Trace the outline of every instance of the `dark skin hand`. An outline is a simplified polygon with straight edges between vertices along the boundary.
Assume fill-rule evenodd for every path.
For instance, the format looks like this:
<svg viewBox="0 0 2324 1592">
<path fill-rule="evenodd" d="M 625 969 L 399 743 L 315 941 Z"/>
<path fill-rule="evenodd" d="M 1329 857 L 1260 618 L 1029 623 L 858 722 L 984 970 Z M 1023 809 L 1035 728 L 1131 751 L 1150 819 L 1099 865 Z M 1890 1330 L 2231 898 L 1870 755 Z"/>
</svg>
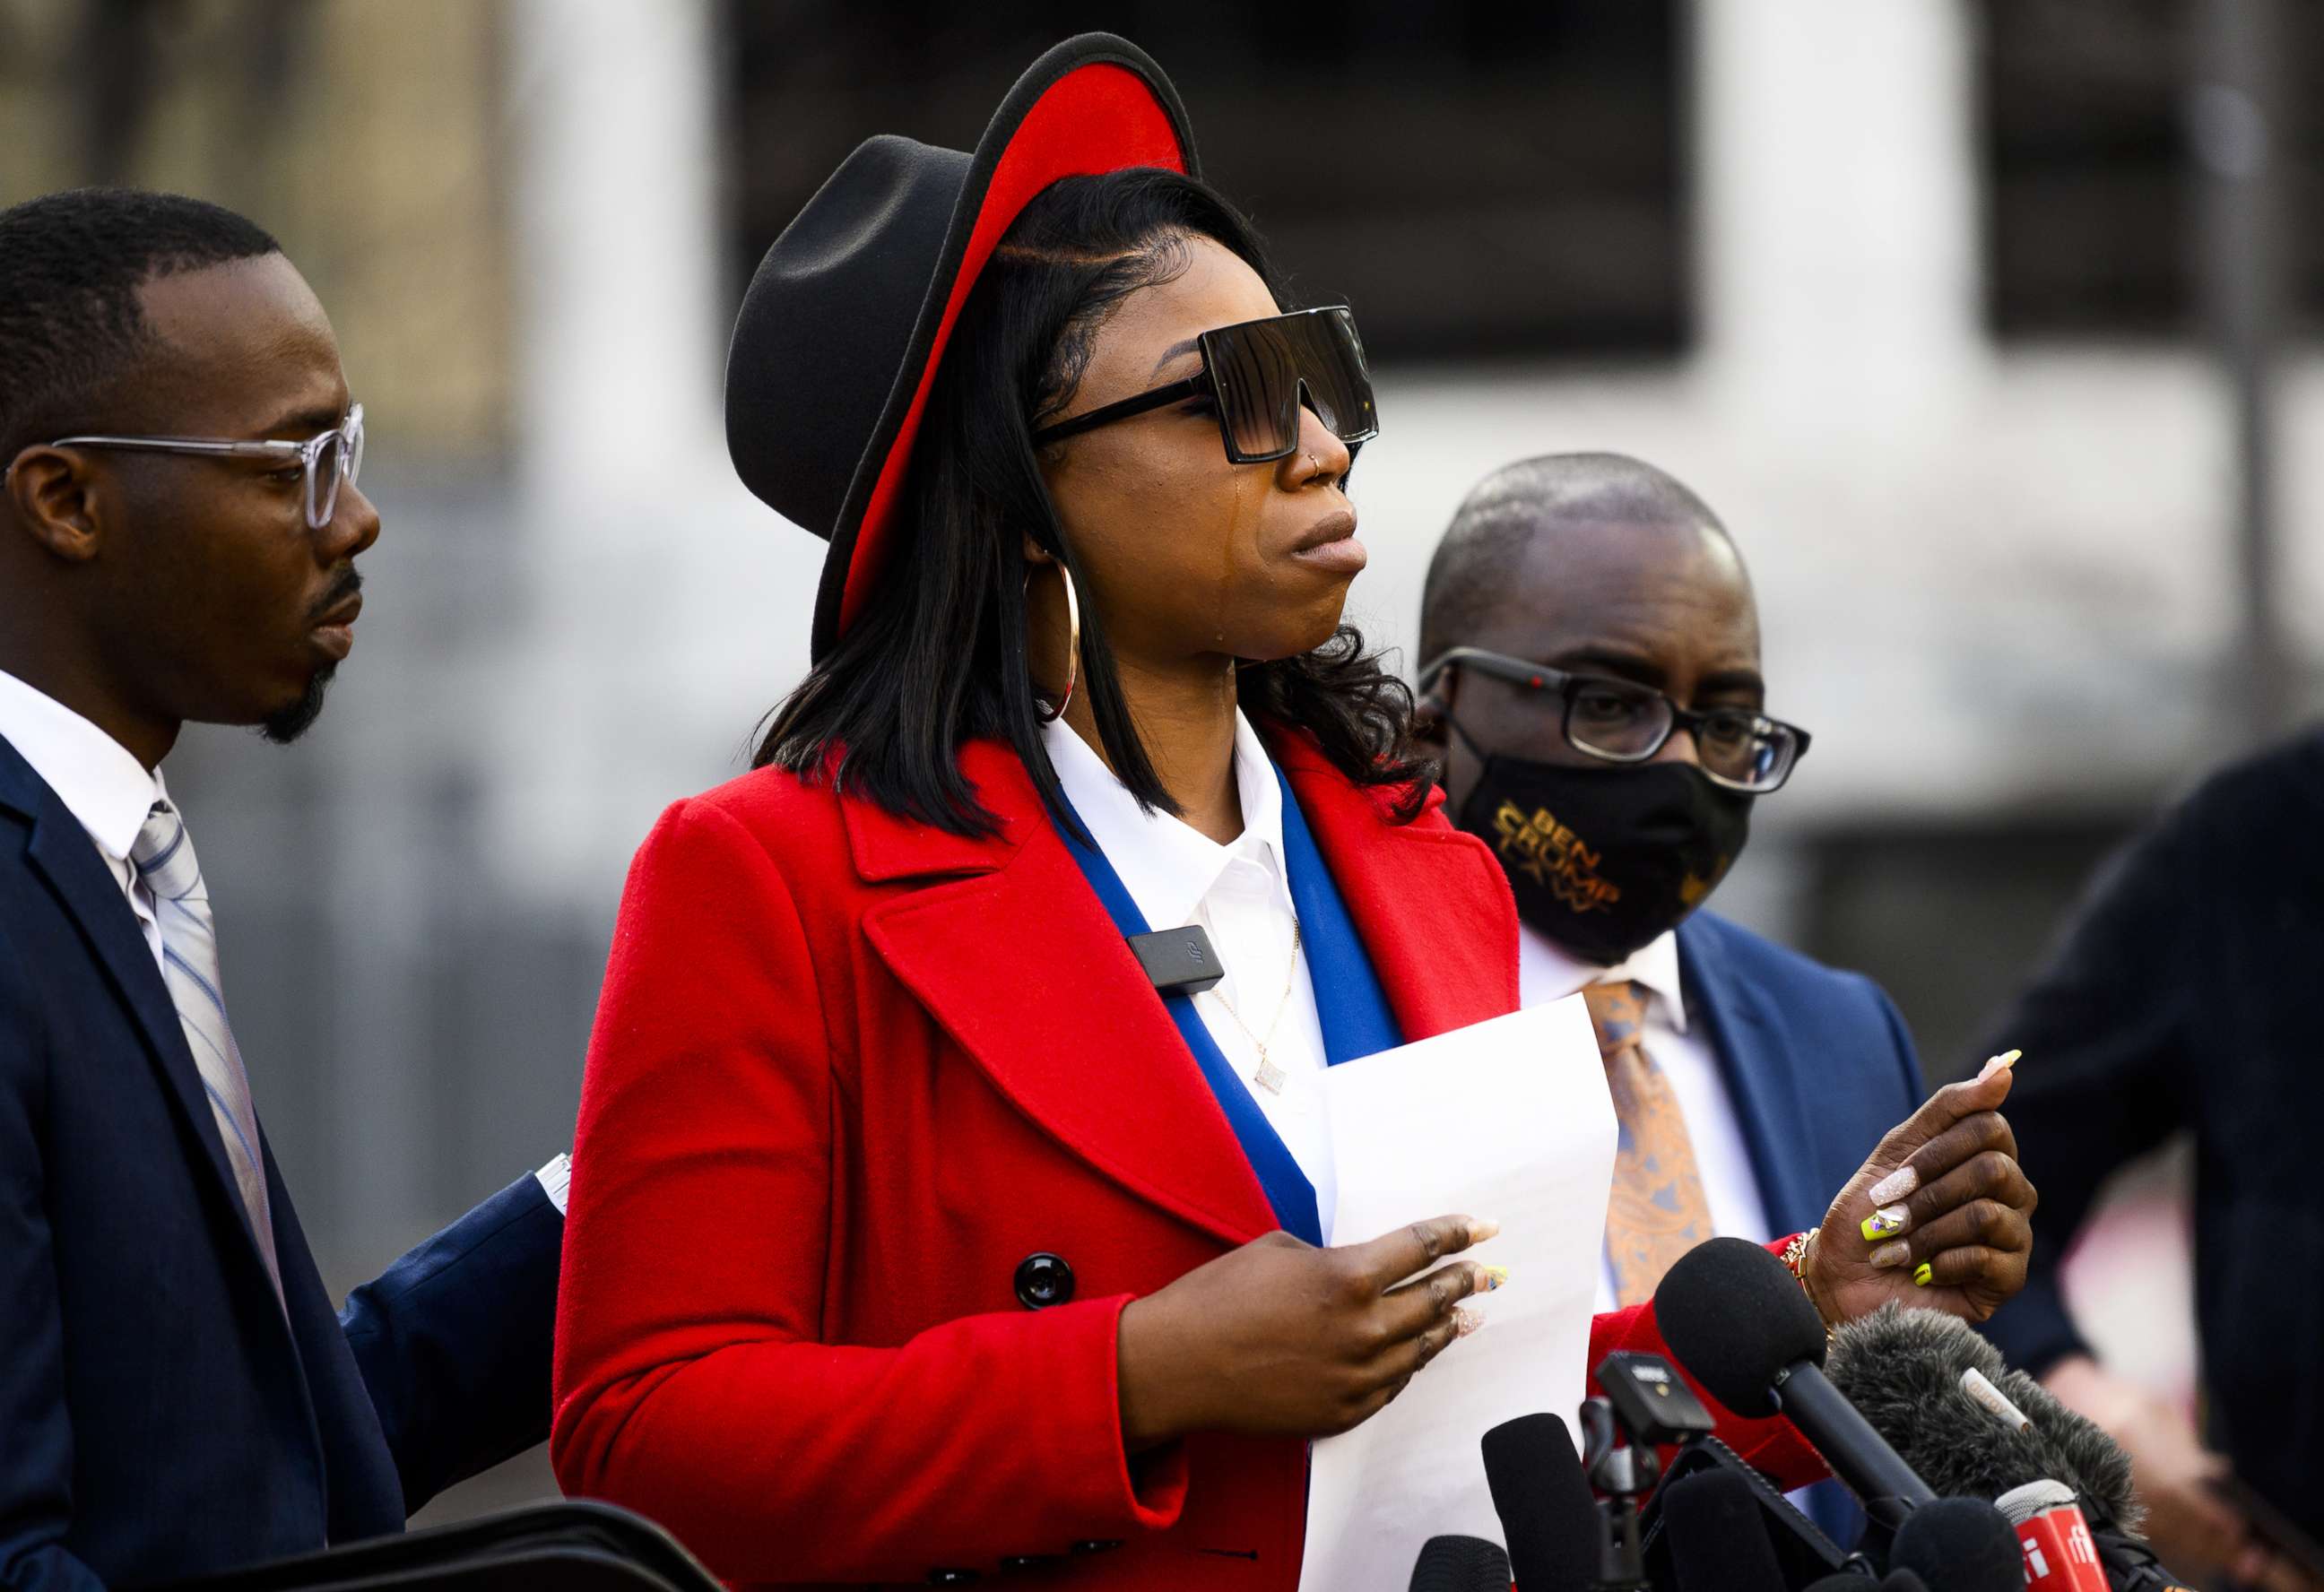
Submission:
<svg viewBox="0 0 2324 1592">
<path fill-rule="evenodd" d="M 1364 1245 L 1320 1249 L 1279 1231 L 1236 1249 L 1126 1307 L 1120 1323 L 1119 1356 L 1124 1442 L 1133 1453 L 1201 1430 L 1316 1439 L 1348 1430 L 1380 1411 L 1472 1321 L 1458 1302 L 1486 1286 L 1484 1268 L 1469 1261 L 1443 1265 L 1408 1283 L 1403 1280 L 1496 1230 L 1462 1215 L 1425 1220 Z"/>
<path fill-rule="evenodd" d="M 1312 649 L 1333 633 L 1360 557 L 1346 548 L 1317 557 L 1314 543 L 1351 538 L 1355 514 L 1340 487 L 1351 462 L 1346 446 L 1306 412 L 1299 448 L 1285 460 L 1237 466 L 1226 459 L 1213 413 L 1200 400 L 1171 406 L 1053 445 L 1041 460 L 1050 495 L 1084 575 L 1079 602 L 1102 614 L 1124 694 L 1157 773 L 1191 826 L 1221 843 L 1240 835 L 1243 820 L 1232 770 L 1237 658 L 1275 659 Z M 1120 1401 L 1125 1443 L 1136 1452 L 1202 1430 L 1315 1438 L 1343 1431 L 1375 1414 L 1465 1328 L 1460 1302 L 1485 1284 L 1483 1267 L 1450 1257 L 1488 1234 L 1465 1216 L 1440 1216 L 1367 1244 L 1320 1250 L 1280 1231 L 1242 1246 L 1125 1308 L 1118 1330 Z M 1065 419 L 1193 374 L 1200 366 L 1196 333 L 1281 312 L 1260 278 L 1223 246 L 1195 237 L 1184 272 L 1129 296 L 1098 329 L 1084 377 L 1057 418 Z M 1037 677 L 1054 695 L 1067 676 L 1064 588 L 1047 552 L 1028 543 L 1031 605 L 1028 643 Z M 1075 694 L 1065 722 L 1102 755 L 1085 692 Z"/>
<path fill-rule="evenodd" d="M 1891 1130 L 1832 1203 L 1815 1238 L 1804 1280 L 1827 1322 L 1856 1320 L 1888 1302 L 1935 1308 L 1971 1321 L 1982 1321 L 2023 1287 L 2031 1251 L 2030 1217 L 2039 1199 L 2017 1162 L 2014 1135 L 2000 1113 L 2014 1072 L 1999 1067 L 1978 1078 L 1940 1088 L 1908 1120 Z M 1905 1227 L 1868 1239 L 1861 1225 L 1877 1210 L 1900 1207 Z M 1893 1192 L 1897 1182 L 1912 1184 L 1910 1192 Z M 1925 1263 L 1929 1280 L 1916 1281 Z"/>
<path fill-rule="evenodd" d="M 1740 556 L 1720 528 L 1687 519 L 1615 520 L 1581 510 L 1543 513 L 1500 602 L 1471 634 L 1441 639 L 1441 645 L 1469 644 L 1572 672 L 1609 676 L 1654 686 L 1683 706 L 1766 708 L 1757 603 Z M 1827 1322 L 1856 1319 L 1892 1298 L 1980 1321 L 2023 1287 L 2031 1249 L 2030 1218 L 2038 1196 L 2017 1162 L 2015 1138 L 1999 1111 L 2015 1074 L 2002 1068 L 1982 1079 L 1941 1088 L 1908 1120 L 1890 1131 L 1832 1203 L 1808 1254 L 1804 1281 Z M 1443 723 L 1448 715 L 1482 749 L 1541 762 L 1588 767 L 1597 762 L 1565 741 L 1556 695 L 1454 667 L 1437 684 L 1423 711 L 1444 764 L 1449 808 L 1456 813 L 1481 773 L 1481 762 Z M 1655 760 L 1699 762 L 1692 734 L 1679 729 Z M 1878 1209 L 1900 1207 L 1901 1227 L 1868 1238 L 1861 1224 Z M 1870 1192 L 1907 1166 L 1914 1190 L 1871 1200 Z"/>
<path fill-rule="evenodd" d="M 0 667 L 100 726 L 151 768 L 168 754 L 183 722 L 262 724 L 295 707 L 336 659 L 317 634 L 318 621 L 349 620 L 356 557 L 377 538 L 380 517 L 355 486 L 342 489 L 332 524 L 319 531 L 306 526 L 299 467 L 271 460 L 183 456 L 35 445 L 19 450 L 0 507 Z M 142 308 L 161 345 L 107 405 L 75 431 L 241 440 L 303 440 L 338 425 L 350 402 L 336 341 L 320 305 L 298 271 L 279 253 L 159 278 L 141 290 Z"/>
</svg>

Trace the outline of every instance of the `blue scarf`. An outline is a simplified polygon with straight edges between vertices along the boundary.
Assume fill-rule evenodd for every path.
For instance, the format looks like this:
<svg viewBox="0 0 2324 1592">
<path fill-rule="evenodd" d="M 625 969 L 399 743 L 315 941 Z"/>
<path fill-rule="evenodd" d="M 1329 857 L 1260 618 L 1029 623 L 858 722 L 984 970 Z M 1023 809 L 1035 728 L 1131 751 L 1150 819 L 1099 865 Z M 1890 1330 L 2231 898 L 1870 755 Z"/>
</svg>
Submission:
<svg viewBox="0 0 2324 1592">
<path fill-rule="evenodd" d="M 1329 1065 L 1393 1048 L 1405 1042 L 1371 963 L 1280 768 L 1274 772 L 1282 792 L 1282 829 L 1287 881 L 1300 928 Z M 1158 993 L 1234 1132 L 1283 1229 L 1315 1245 L 1323 1242 L 1314 1190 L 1238 1075 L 1225 1060 L 1188 995 Z M 1060 836 L 1119 932 L 1128 938 L 1151 929 L 1103 852 L 1060 826 Z"/>
</svg>

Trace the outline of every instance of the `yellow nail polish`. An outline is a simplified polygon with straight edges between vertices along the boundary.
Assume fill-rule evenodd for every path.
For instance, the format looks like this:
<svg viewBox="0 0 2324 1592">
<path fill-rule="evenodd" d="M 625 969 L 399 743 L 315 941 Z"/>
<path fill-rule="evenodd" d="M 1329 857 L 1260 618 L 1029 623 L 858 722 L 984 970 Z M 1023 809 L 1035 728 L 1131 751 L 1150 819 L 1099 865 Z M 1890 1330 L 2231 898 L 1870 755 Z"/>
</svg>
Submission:
<svg viewBox="0 0 2324 1592">
<path fill-rule="evenodd" d="M 1984 1063 L 1978 1076 L 1978 1081 L 1983 1081 L 1997 1072 L 2011 1069 L 2023 1054 L 2021 1050 L 2014 1049 L 1992 1057 Z"/>
<path fill-rule="evenodd" d="M 1914 1280 L 1916 1286 L 1924 1287 L 1931 1285 L 1932 1275 L 1931 1264 L 1924 1262 L 1916 1268 L 1914 1274 Z"/>
<path fill-rule="evenodd" d="M 1861 1222 L 1860 1230 L 1867 1243 L 1876 1243 L 1902 1232 L 1909 1224 L 1907 1209 L 1902 1202 L 1877 1208 Z"/>
<path fill-rule="evenodd" d="M 1509 1278 L 1508 1267 L 1500 1265 L 1487 1265 L 1480 1268 L 1482 1275 L 1482 1284 L 1485 1291 L 1489 1292 L 1497 1290 L 1507 1284 Z"/>
</svg>

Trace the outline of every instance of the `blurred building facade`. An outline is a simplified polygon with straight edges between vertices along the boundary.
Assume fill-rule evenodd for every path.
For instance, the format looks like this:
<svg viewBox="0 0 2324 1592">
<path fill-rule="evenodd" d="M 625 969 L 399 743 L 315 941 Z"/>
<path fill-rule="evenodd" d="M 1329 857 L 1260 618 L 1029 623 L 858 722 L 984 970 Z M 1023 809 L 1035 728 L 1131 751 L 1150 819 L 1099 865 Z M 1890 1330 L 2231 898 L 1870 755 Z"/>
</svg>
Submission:
<svg viewBox="0 0 2324 1592">
<path fill-rule="evenodd" d="M 719 398 L 725 326 L 758 252 L 849 148 L 875 130 L 962 146 L 1040 47 L 1078 28 L 1107 25 L 1144 43 L 1181 86 L 1213 179 L 1255 212 L 1307 300 L 1350 299 L 1374 350 L 1385 425 L 1353 483 L 1372 557 L 1351 611 L 1379 644 L 1408 646 L 1433 542 L 1471 483 L 1515 456 L 1596 447 L 1637 454 L 1690 482 L 1727 519 L 1758 581 L 1774 709 L 1816 732 L 1815 755 L 1771 802 L 1721 908 L 1889 985 L 1921 1035 L 1932 1077 L 1954 1076 L 2093 860 L 2153 805 L 2253 735 L 2235 524 L 2236 434 L 2201 315 L 2203 25 L 2193 0 L 1573 0 L 1553 5 L 1356 4 L 1318 22 L 1216 5 L 856 5 L 797 0 L 0 0 L 0 203 L 92 180 L 178 188 L 244 209 L 277 233 L 331 308 L 374 431 L 367 485 L 386 516 L 357 650 L 309 742 L 282 752 L 227 732 L 192 731 L 170 766 L 216 880 L 237 1020 L 259 1100 L 330 1282 L 341 1288 L 567 1140 L 596 983 L 628 856 L 663 804 L 741 770 L 755 722 L 798 675 L 820 545 L 743 494 L 725 461 Z M 2313 704 L 2324 618 L 2324 372 L 2294 339 L 2279 368 L 2277 557 L 2265 583 L 2292 655 L 2293 700 Z M 2313 207 L 2317 129 L 2289 115 L 2273 126 L 2288 333 L 2324 301 Z M 2316 65 L 2324 33 L 2303 20 L 2278 53 Z M 538 1461 L 447 1505 L 546 1483 Z"/>
</svg>

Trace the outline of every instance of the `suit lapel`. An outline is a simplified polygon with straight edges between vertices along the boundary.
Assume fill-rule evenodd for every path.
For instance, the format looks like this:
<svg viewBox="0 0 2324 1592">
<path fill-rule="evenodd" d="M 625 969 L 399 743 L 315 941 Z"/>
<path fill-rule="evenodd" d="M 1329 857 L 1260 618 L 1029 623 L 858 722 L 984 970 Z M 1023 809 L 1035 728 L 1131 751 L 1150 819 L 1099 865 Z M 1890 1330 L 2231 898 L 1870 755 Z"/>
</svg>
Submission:
<svg viewBox="0 0 2324 1592">
<path fill-rule="evenodd" d="M 1517 922 L 1512 897 L 1499 865 L 1484 845 L 1432 814 L 1402 826 L 1388 821 L 1377 793 L 1353 786 L 1304 735 L 1271 733 L 1269 741 L 1347 908 L 1407 1043 L 1507 1014 L 1517 1008 Z"/>
<path fill-rule="evenodd" d="M 180 1130 L 189 1136 L 234 1223 L 257 1284 L 273 1300 L 207 1094 L 180 1018 L 136 920 L 86 830 L 8 743 L 0 739 L 0 803 L 23 814 L 32 824 L 25 855 L 75 921 L 111 986 L 137 1025 L 149 1056 L 178 1112 Z"/>
<path fill-rule="evenodd" d="M 875 906 L 862 919 L 867 940 L 902 984 L 1025 1116 L 1100 1172 L 1150 1202 L 1233 1245 L 1274 1229 L 1275 1216 L 1237 1140 L 1162 1003 L 1062 843 L 1013 751 L 980 742 L 962 757 L 984 804 L 1003 819 L 1000 836 L 971 841 L 897 818 L 850 796 L 841 798 L 858 872 L 869 881 L 956 873 Z"/>
<path fill-rule="evenodd" d="M 1768 1217 L 1779 1233 L 1812 1229 L 1824 1215 L 1824 1198 L 1812 1184 L 1809 1157 L 1798 1153 L 1798 1135 L 1807 1118 L 1794 1054 L 1781 1017 L 1749 983 L 1733 975 L 1713 922 L 1698 914 L 1683 922 L 1677 930 L 1683 984 L 1691 1014 L 1705 1021 L 1750 1155 Z"/>
</svg>

